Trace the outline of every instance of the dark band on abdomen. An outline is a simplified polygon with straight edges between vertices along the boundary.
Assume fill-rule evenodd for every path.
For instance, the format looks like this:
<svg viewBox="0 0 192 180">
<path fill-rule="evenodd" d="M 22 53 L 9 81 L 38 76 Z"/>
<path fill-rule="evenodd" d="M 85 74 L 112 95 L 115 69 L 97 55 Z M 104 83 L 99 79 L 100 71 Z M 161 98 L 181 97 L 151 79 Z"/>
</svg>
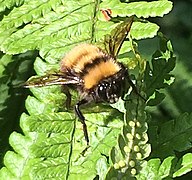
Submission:
<svg viewBox="0 0 192 180">
<path fill-rule="evenodd" d="M 93 68 L 97 68 L 97 67 L 101 62 L 105 62 L 109 60 L 110 57 L 104 54 L 101 56 L 97 57 L 86 64 L 85 63 L 84 68 L 80 74 L 80 77 L 82 77 L 86 75 L 88 72 L 89 74 L 89 70 Z"/>
</svg>

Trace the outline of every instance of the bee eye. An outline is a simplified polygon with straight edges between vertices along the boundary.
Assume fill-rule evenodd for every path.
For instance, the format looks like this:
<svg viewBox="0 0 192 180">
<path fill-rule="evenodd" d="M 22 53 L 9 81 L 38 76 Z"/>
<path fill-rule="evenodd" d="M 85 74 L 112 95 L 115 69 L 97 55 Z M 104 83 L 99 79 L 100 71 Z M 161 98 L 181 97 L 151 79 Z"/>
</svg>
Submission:
<svg viewBox="0 0 192 180">
<path fill-rule="evenodd" d="M 97 92 L 97 97 L 99 100 L 100 101 L 108 102 L 109 103 L 113 103 L 117 102 L 119 98 L 121 95 L 121 85 L 115 81 L 110 81 L 112 82 L 102 82 L 102 83 L 98 85 Z"/>
<path fill-rule="evenodd" d="M 117 102 L 119 98 L 121 95 L 121 87 L 122 89 L 121 84 L 117 83 L 119 82 L 113 81 L 112 81 L 109 88 L 108 88 L 106 92 L 107 98 L 109 103 L 113 103 Z"/>
<path fill-rule="evenodd" d="M 107 99 L 106 90 L 109 84 L 106 82 L 104 83 L 102 83 L 98 85 L 97 94 L 98 94 L 98 98 L 102 101 L 107 101 Z"/>
</svg>

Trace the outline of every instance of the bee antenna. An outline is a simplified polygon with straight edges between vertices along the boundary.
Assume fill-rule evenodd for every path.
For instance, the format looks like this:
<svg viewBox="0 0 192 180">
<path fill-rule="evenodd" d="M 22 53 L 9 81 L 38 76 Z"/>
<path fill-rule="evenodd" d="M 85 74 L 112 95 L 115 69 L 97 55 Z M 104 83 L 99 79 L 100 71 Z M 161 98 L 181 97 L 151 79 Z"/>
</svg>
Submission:
<svg viewBox="0 0 192 180">
<path fill-rule="evenodd" d="M 135 85 L 129 77 L 128 78 L 128 82 L 132 88 L 133 92 L 137 95 L 142 99 L 145 101 L 143 102 L 145 102 L 148 100 L 144 98 L 138 91 Z"/>
</svg>

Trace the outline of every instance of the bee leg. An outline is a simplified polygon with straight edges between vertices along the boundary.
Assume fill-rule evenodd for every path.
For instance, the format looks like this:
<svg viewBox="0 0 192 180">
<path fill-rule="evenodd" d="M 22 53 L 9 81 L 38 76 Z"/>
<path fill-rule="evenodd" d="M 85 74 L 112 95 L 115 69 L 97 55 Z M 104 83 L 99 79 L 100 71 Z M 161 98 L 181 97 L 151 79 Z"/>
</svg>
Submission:
<svg viewBox="0 0 192 180">
<path fill-rule="evenodd" d="M 83 126 L 83 130 L 85 139 L 87 143 L 87 148 L 89 145 L 89 139 L 88 135 L 87 128 L 85 121 L 85 118 L 80 110 L 80 106 L 84 104 L 86 104 L 89 102 L 85 99 L 82 99 L 82 100 L 78 102 L 75 106 L 75 112 L 77 115 L 79 119 Z"/>
<path fill-rule="evenodd" d="M 66 95 L 67 99 L 66 97 L 66 103 L 65 101 L 66 105 L 67 110 L 69 110 L 71 106 L 71 94 L 68 87 L 66 86 L 62 86 L 62 92 Z"/>
</svg>

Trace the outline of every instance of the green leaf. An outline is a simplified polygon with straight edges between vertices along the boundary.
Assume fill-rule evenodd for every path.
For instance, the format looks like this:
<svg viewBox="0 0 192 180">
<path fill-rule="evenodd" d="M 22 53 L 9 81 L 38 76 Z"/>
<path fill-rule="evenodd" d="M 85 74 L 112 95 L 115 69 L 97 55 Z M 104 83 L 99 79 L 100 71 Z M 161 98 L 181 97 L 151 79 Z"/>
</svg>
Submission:
<svg viewBox="0 0 192 180">
<path fill-rule="evenodd" d="M 106 173 L 108 168 L 108 165 L 106 157 L 101 157 L 97 162 L 96 169 L 97 167 L 97 174 L 99 175 L 100 179 L 104 179 Z"/>
<path fill-rule="evenodd" d="M 17 151 L 17 153 L 10 151 L 7 152 L 4 158 L 4 163 L 6 167 L 1 169 L 0 172 L 0 174 L 1 178 L 7 176 L 8 179 L 20 179 L 24 177 L 29 179 L 29 172 L 28 165 L 30 164 L 29 161 L 26 165 L 27 160 L 28 162 L 30 158 L 28 157 L 32 156 L 29 150 L 30 145 L 33 143 L 33 139 L 35 142 L 35 136 L 33 135 L 30 136 L 30 138 L 22 135 L 18 133 L 14 132 L 10 137 L 10 142 L 15 151 Z"/>
<path fill-rule="evenodd" d="M 165 98 L 165 94 L 158 92 L 160 91 L 155 91 L 153 95 L 150 97 L 150 101 L 148 102 L 148 106 L 153 106 L 157 105 Z"/>
<path fill-rule="evenodd" d="M 0 12 L 5 11 L 7 7 L 7 9 L 9 9 L 13 8 L 15 5 L 17 7 L 22 5 L 24 2 L 24 0 L 12 0 L 6 1 L 2 0 L 0 3 Z"/>
<path fill-rule="evenodd" d="M 140 180 L 144 179 L 157 180 L 163 179 L 168 177 L 172 175 L 171 174 L 172 167 L 174 163 L 175 158 L 170 156 L 171 157 L 168 157 L 161 163 L 160 159 L 156 158 L 157 159 L 151 159 L 147 162 L 144 163 L 142 169 L 138 175 L 137 174 L 137 179 Z"/>
<path fill-rule="evenodd" d="M 2 34 L 9 29 L 11 33 L 7 34 L 7 39 L 3 42 L 2 46 L 2 50 L 11 53 L 19 53 L 27 51 L 25 50 L 40 49 L 43 51 L 45 45 L 46 50 L 51 44 L 50 50 L 55 50 L 59 51 L 59 47 L 63 49 L 62 51 L 65 52 L 63 45 L 66 46 L 67 50 L 71 47 L 69 45 L 73 37 L 80 42 L 86 41 L 86 39 L 90 39 L 91 25 L 89 18 L 92 16 L 93 11 L 87 11 L 94 8 L 94 3 L 91 1 L 84 2 L 80 0 L 77 4 L 75 0 L 71 1 L 70 5 L 66 2 L 62 2 L 59 0 L 53 0 L 45 2 L 37 0 L 34 2 L 26 3 L 12 11 L 9 15 L 1 21 L 2 25 L 0 31 Z M 11 31 L 11 29 L 16 29 L 14 28 L 18 28 L 16 32 Z M 42 22 L 42 17 L 44 18 L 44 22 Z M 49 52 L 48 49 L 45 53 Z M 20 26 L 24 26 L 21 29 Z M 84 35 L 81 35 L 83 31 Z M 76 21 L 78 16 L 78 21 Z"/>
<path fill-rule="evenodd" d="M 39 49 L 41 56 L 51 62 L 55 62 L 63 56 L 63 52 L 67 52 L 75 44 L 83 42 L 92 42 L 101 38 L 105 35 L 108 29 L 114 29 L 114 23 L 106 21 L 99 17 L 103 17 L 102 13 L 98 11 L 94 15 L 94 9 L 101 8 L 111 8 L 114 16 L 118 15 L 121 16 L 128 16 L 135 15 L 140 17 L 141 13 L 144 17 L 155 16 L 162 16 L 170 11 L 172 7 L 172 3 L 169 1 L 139 2 L 135 2 L 127 4 L 119 1 L 105 1 L 101 3 L 100 8 L 97 0 L 95 4 L 91 0 L 83 1 L 78 1 L 78 3 L 74 0 L 69 3 L 58 0 L 52 0 L 44 2 L 36 0 L 35 2 L 28 1 L 21 6 L 11 11 L 8 16 L 3 19 L 0 24 L 0 34 L 1 50 L 8 53 L 13 54 L 24 52 L 28 50 Z M 155 23 L 146 23 L 136 22 L 133 26 L 133 38 L 140 39 L 155 36 L 159 28 Z M 93 22 L 97 15 L 99 18 L 97 22 Z"/>
<path fill-rule="evenodd" d="M 124 125 L 121 133 L 118 137 L 118 145 L 111 150 L 110 158 L 113 164 L 106 175 L 106 179 L 112 179 L 118 177 L 121 179 L 127 179 L 125 178 L 133 179 L 137 173 L 138 173 L 145 158 L 148 157 L 151 151 L 151 147 L 148 143 L 147 126 L 145 119 L 146 115 L 144 112 L 145 104 L 144 100 L 137 96 L 133 90 L 130 95 L 129 92 L 126 96 L 126 98 L 130 98 L 126 101 L 121 101 L 112 106 L 118 109 L 122 112 L 124 112 Z M 139 88 L 142 89 L 142 87 Z"/>
<path fill-rule="evenodd" d="M 161 44 L 160 50 L 156 51 L 153 55 L 151 65 L 150 62 L 147 62 L 145 74 L 145 78 L 147 93 L 147 97 L 149 97 L 153 95 L 155 92 L 155 99 L 152 97 L 151 97 L 153 102 L 152 103 L 149 99 L 148 105 L 153 104 L 151 105 L 155 105 L 160 102 L 163 98 L 162 94 L 158 92 L 160 91 L 159 90 L 166 87 L 171 83 L 173 78 L 171 74 L 170 76 L 170 72 L 174 69 L 176 61 L 176 57 L 173 55 L 173 51 L 174 50 L 170 49 L 170 42 L 164 38 L 162 36 L 160 40 L 160 46 Z M 154 104 L 155 100 L 157 102 Z"/>
<path fill-rule="evenodd" d="M 4 155 L 4 151 L 7 151 L 9 147 L 8 138 L 13 129 L 17 129 L 18 127 L 16 125 L 19 119 L 18 115 L 23 111 L 24 107 L 23 102 L 25 98 L 25 93 L 24 89 L 18 87 L 18 86 L 14 87 L 14 86 L 19 84 L 26 80 L 30 74 L 29 69 L 31 69 L 31 65 L 33 61 L 34 57 L 34 53 L 31 52 L 26 54 L 22 56 L 15 56 L 13 57 L 9 55 L 3 55 L 1 52 L 0 67 L 0 88 L 1 92 L 0 99 L 0 129 L 1 129 L 0 133 L 1 149 L 0 158 L 1 160 L 3 153 Z"/>
<path fill-rule="evenodd" d="M 108 8 L 112 9 L 112 15 L 116 17 L 117 15 L 122 16 L 128 15 L 127 16 L 135 15 L 138 17 L 142 17 L 146 18 L 151 17 L 162 16 L 170 12 L 173 6 L 171 1 L 164 0 L 160 1 L 144 2 L 146 1 L 135 2 L 127 3 L 129 4 L 124 3 L 120 3 L 120 1 L 119 0 L 115 0 L 111 1 L 109 0 L 105 0 L 101 3 L 101 7 L 104 9 L 108 9 Z"/>
<path fill-rule="evenodd" d="M 180 161 L 177 166 L 178 169 L 173 175 L 174 178 L 177 177 L 181 176 L 191 171 L 192 169 L 192 154 L 190 153 L 188 153 L 184 155 L 180 160 Z"/>
<path fill-rule="evenodd" d="M 81 129 L 81 123 L 77 123 L 73 120 L 74 116 L 72 113 L 50 113 L 28 116 L 23 113 L 21 120 L 21 126 L 25 134 L 25 136 L 15 133 L 12 134 L 10 141 L 13 148 L 16 153 L 12 152 L 6 154 L 5 163 L 8 169 L 6 171 L 2 169 L 1 172 L 1 178 L 8 171 L 12 174 L 14 178 L 22 178 L 30 176 L 31 179 L 38 178 L 43 179 L 59 177 L 63 178 L 67 176 L 70 179 L 81 177 L 88 178 L 96 176 L 96 164 L 98 169 L 97 172 L 102 170 L 97 166 L 101 162 L 102 154 L 107 155 L 111 146 L 113 146 L 115 142 L 115 134 L 117 134 L 118 129 L 114 129 L 113 126 L 109 127 L 98 127 L 93 124 L 90 126 L 88 122 L 91 143 L 91 146 L 86 153 L 85 158 L 80 154 L 85 147 L 82 143 L 83 133 Z M 103 119 L 107 116 L 101 113 L 96 115 L 91 114 L 87 116 L 93 120 L 96 119 Z M 14 163 L 9 159 L 14 158 Z M 105 171 L 99 173 L 105 173 Z M 107 170 L 106 166 L 105 170 Z"/>
<path fill-rule="evenodd" d="M 190 149 L 192 146 L 191 144 L 192 136 L 190 132 L 191 132 L 192 124 L 192 114 L 188 114 L 187 113 L 180 115 L 177 119 L 169 121 L 161 125 L 160 129 L 156 129 L 157 136 L 154 131 L 152 135 L 153 137 L 155 136 L 156 137 L 153 141 L 152 147 L 153 151 L 152 156 L 157 156 L 162 158 L 166 157 L 170 155 L 175 155 L 175 151 L 179 151 L 180 152 Z M 159 133 L 157 132 L 158 130 L 159 132 Z"/>
<path fill-rule="evenodd" d="M 157 31 L 159 30 L 159 26 L 153 23 L 149 22 L 145 23 L 141 22 L 135 22 L 134 24 L 133 22 L 133 27 L 131 29 L 131 35 L 133 39 L 137 39 L 137 40 L 149 38 L 152 38 L 157 35 Z"/>
</svg>

